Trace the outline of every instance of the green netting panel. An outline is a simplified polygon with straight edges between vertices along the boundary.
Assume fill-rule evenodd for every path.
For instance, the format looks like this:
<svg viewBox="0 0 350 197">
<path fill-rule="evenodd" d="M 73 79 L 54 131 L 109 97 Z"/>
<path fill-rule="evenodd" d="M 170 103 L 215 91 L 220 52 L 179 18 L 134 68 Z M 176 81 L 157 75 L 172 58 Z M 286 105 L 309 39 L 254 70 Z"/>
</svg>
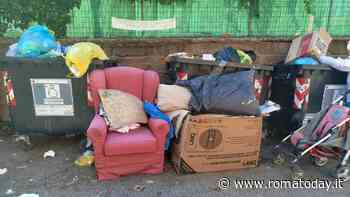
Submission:
<svg viewBox="0 0 350 197">
<path fill-rule="evenodd" d="M 92 14 L 90 1 L 82 0 L 82 2 L 80 6 L 80 9 L 74 9 L 72 13 L 72 20 L 71 24 L 67 26 L 67 35 L 73 37 L 95 37 L 95 32 L 94 24 L 91 22 L 94 20 Z"/>
<path fill-rule="evenodd" d="M 111 23 L 112 17 L 122 18 L 129 19 L 136 19 L 137 11 L 137 7 L 139 7 L 136 2 L 133 1 L 131 2 L 127 0 L 108 0 L 108 8 L 103 10 L 102 8 L 101 12 L 103 12 L 103 14 L 104 18 L 103 18 L 105 22 L 100 21 L 100 23 L 103 23 L 104 31 L 101 33 L 103 33 L 103 37 L 133 37 L 137 36 L 137 32 L 133 31 L 119 30 L 111 27 Z M 105 7 L 104 4 L 101 4 L 101 7 Z"/>
<path fill-rule="evenodd" d="M 220 36 L 224 33 L 229 33 L 234 32 L 239 36 L 245 35 L 246 17 L 246 13 L 242 12 L 238 7 L 238 3 L 230 0 L 218 1 L 205 1 L 201 0 L 183 1 L 176 1 L 172 4 L 163 4 L 158 2 L 158 0 L 153 0 L 149 1 L 145 1 L 144 8 L 144 20 L 152 20 L 176 18 L 178 28 L 170 30 L 147 32 L 143 32 L 142 36 L 150 37 L 154 36 L 158 37 L 167 36 Z M 208 10 L 212 10 L 209 14 Z"/>
<path fill-rule="evenodd" d="M 142 32 L 142 36 L 150 37 L 155 36 L 159 37 L 173 35 L 191 36 L 193 34 L 190 28 L 194 25 L 191 25 L 191 21 L 190 14 L 192 10 L 191 4 L 185 1 L 176 1 L 173 3 L 161 3 L 157 0 L 151 0 L 149 1 L 145 1 L 144 4 L 143 15 L 138 19 L 143 20 L 152 20 L 167 19 L 176 18 L 177 22 L 177 28 L 175 29 L 159 31 Z"/>
<path fill-rule="evenodd" d="M 260 0 L 258 8 L 258 16 L 249 9 L 241 8 L 238 0 L 129 0 L 83 0 L 80 9 L 75 9 L 72 13 L 72 24 L 69 25 L 67 35 L 70 37 L 183 37 L 197 37 L 220 36 L 224 34 L 229 34 L 235 37 L 253 36 L 254 37 L 290 37 L 304 33 L 307 29 L 307 15 L 305 11 L 305 7 L 304 0 Z M 314 16 L 314 29 L 321 27 L 327 28 L 333 36 L 350 36 L 350 0 L 312 0 L 311 12 Z M 111 17 L 139 20 L 154 20 L 176 18 L 178 28 L 174 29 L 161 31 L 130 31 L 113 29 L 111 26 Z"/>
<path fill-rule="evenodd" d="M 335 0 L 314 0 L 312 5 L 312 9 L 311 11 L 314 16 L 314 23 L 313 25 L 314 29 L 317 29 L 321 27 L 324 27 L 328 29 L 329 25 L 328 23 L 329 19 L 330 15 L 329 17 L 331 7 L 330 3 Z M 334 32 L 331 33 L 334 34 Z"/>
<path fill-rule="evenodd" d="M 74 9 L 72 14 L 73 22 L 68 26 L 67 35 L 70 37 L 87 37 L 91 38 L 96 37 L 122 37 L 120 36 L 135 37 L 137 32 L 131 31 L 119 30 L 111 28 L 111 22 L 112 16 L 114 17 L 130 19 L 135 19 L 136 14 L 135 7 L 135 2 L 128 0 L 82 0 L 81 4 L 80 9 Z"/>
<path fill-rule="evenodd" d="M 287 0 L 264 0 L 264 3 L 260 3 L 259 10 L 259 17 L 253 16 L 252 19 L 252 27 L 250 31 L 248 28 L 249 36 L 259 36 L 278 37 L 293 36 L 296 34 L 304 32 L 306 28 L 307 24 L 307 17 L 304 11 L 304 5 L 303 0 L 297 0 L 293 1 Z"/>
<path fill-rule="evenodd" d="M 350 0 L 334 0 L 334 1 L 330 6 L 331 11 L 329 15 L 329 24 L 328 28 L 330 32 L 331 32 L 333 36 L 350 36 Z"/>
</svg>

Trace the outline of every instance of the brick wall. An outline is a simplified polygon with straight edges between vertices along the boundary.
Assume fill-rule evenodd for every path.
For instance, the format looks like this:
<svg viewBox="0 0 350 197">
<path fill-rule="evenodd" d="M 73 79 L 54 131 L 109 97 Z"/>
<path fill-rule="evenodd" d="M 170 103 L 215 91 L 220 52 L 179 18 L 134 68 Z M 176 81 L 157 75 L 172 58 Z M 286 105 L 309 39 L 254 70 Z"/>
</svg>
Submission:
<svg viewBox="0 0 350 197">
<path fill-rule="evenodd" d="M 284 60 L 289 48 L 290 40 L 243 39 L 219 38 L 211 38 L 177 39 L 145 39 L 141 40 L 133 39 L 90 39 L 86 40 L 66 39 L 60 41 L 65 45 L 83 41 L 89 41 L 100 45 L 105 51 L 109 57 L 118 59 L 121 64 L 148 69 L 153 69 L 159 72 L 162 79 L 164 79 L 166 70 L 164 58 L 170 53 L 181 52 L 186 52 L 198 55 L 204 53 L 212 53 L 225 46 L 231 46 L 236 48 L 254 50 L 257 54 L 257 64 L 266 64 L 264 65 L 275 64 Z M 334 55 L 341 56 L 346 55 L 346 40 L 336 40 L 331 45 L 329 52 Z M 0 55 L 5 54 L 9 45 L 15 41 L 0 39 Z"/>
</svg>

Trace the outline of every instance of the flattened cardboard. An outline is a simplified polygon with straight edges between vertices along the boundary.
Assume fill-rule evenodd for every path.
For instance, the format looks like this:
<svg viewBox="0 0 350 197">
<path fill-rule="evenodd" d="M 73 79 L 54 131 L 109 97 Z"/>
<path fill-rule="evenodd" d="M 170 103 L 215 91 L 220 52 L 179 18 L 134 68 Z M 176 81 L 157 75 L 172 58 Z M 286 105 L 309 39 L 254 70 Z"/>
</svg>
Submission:
<svg viewBox="0 0 350 197">
<path fill-rule="evenodd" d="M 258 164 L 260 150 L 262 127 L 262 117 L 243 117 L 220 115 L 199 115 L 195 116 L 189 115 L 186 120 L 181 131 L 181 135 L 174 143 L 172 155 L 172 160 L 177 173 L 184 173 L 207 172 L 233 170 L 245 168 L 254 167 Z"/>
</svg>

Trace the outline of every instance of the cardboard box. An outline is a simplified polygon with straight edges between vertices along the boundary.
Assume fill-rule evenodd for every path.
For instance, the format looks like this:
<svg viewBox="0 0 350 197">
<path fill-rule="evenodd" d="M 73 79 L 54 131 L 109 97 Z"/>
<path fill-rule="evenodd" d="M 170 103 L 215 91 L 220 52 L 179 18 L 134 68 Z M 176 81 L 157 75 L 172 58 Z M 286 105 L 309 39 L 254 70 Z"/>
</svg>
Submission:
<svg viewBox="0 0 350 197">
<path fill-rule="evenodd" d="M 325 29 L 321 28 L 319 31 L 313 32 L 303 36 L 298 37 L 293 40 L 288 53 L 285 63 L 288 63 L 294 60 L 299 57 L 302 57 L 308 55 L 313 55 L 311 54 L 318 56 L 322 55 L 326 55 L 330 43 L 331 43 L 332 39 L 331 37 Z"/>
<path fill-rule="evenodd" d="M 177 173 L 211 172 L 216 171 L 235 170 L 244 168 L 255 167 L 258 163 L 260 150 L 262 127 L 262 117 L 247 117 L 219 115 L 210 115 L 199 115 L 195 116 L 189 115 L 186 119 L 181 130 L 180 135 L 175 141 L 173 146 L 172 159 L 175 169 Z"/>
</svg>

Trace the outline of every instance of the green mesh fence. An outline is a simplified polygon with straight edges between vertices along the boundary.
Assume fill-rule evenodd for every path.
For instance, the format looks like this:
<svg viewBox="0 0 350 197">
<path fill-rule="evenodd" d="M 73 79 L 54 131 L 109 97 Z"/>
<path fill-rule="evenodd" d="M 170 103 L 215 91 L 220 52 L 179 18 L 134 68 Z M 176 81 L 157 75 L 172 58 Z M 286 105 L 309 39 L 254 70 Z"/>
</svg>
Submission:
<svg viewBox="0 0 350 197">
<path fill-rule="evenodd" d="M 214 37 L 228 34 L 234 37 L 289 37 L 306 32 L 307 28 L 307 16 L 305 8 L 304 0 L 260 0 L 255 10 L 248 8 L 242 8 L 238 0 L 125 0 L 83 0 L 80 9 L 74 9 L 72 13 L 72 22 L 68 27 L 67 36 L 72 37 L 106 38 L 117 37 Z M 311 6 L 311 14 L 314 15 L 314 23 L 313 28 L 325 27 L 333 36 L 339 36 L 346 37 L 350 36 L 350 0 L 313 0 Z M 112 17 L 137 20 L 154 20 L 176 18 L 177 26 L 175 29 L 159 31 L 132 31 L 113 29 L 111 26 Z"/>
</svg>

